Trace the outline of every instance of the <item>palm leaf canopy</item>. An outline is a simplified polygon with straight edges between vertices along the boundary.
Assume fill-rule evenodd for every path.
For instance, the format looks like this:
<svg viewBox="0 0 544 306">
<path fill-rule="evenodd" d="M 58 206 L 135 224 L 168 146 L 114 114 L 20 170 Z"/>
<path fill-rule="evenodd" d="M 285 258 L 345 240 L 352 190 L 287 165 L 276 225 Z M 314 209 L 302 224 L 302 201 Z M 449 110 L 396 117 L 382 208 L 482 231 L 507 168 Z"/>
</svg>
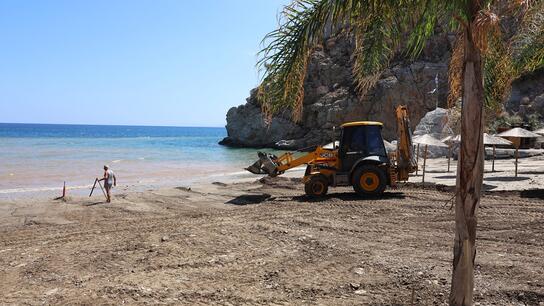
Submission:
<svg viewBox="0 0 544 306">
<path fill-rule="evenodd" d="M 301 119 L 304 96 L 303 88 L 308 62 L 312 49 L 323 41 L 325 33 L 335 33 L 344 32 L 351 35 L 355 43 L 353 58 L 353 73 L 359 93 L 363 95 L 374 85 L 394 55 L 401 53 L 412 58 L 419 55 L 438 23 L 450 25 L 450 30 L 462 33 L 461 29 L 467 29 L 478 48 L 484 51 L 490 49 L 501 54 L 498 59 L 511 50 L 495 50 L 493 40 L 500 35 L 497 11 L 492 0 L 473 1 L 463 0 L 315 0 L 294 0 L 291 4 L 286 6 L 280 15 L 278 28 L 266 35 L 262 42 L 263 47 L 259 54 L 258 68 L 264 73 L 258 96 L 265 116 L 269 119 L 279 111 L 290 110 L 295 120 Z M 530 31 L 525 31 L 516 38 L 515 51 L 517 55 L 515 65 L 509 62 L 508 67 L 519 67 L 524 71 L 534 70 L 544 66 L 542 55 L 542 27 L 536 27 L 542 20 L 541 11 L 537 7 L 542 6 L 542 0 L 533 0 L 533 9 L 524 9 L 524 13 L 532 18 L 521 19 L 533 25 Z M 460 96 L 461 87 L 451 83 L 452 71 L 450 69 L 450 82 L 453 98 Z M 462 58 L 463 39 L 459 39 L 457 56 Z M 494 68 L 498 71 L 505 71 L 496 62 Z M 524 5 L 525 1 L 515 0 L 510 2 Z M 505 89 L 501 89 L 495 96 L 502 96 Z M 498 80 L 491 80 L 486 83 L 495 84 Z M 506 82 L 505 77 L 498 82 Z M 460 80 L 460 75 L 454 78 Z"/>
<path fill-rule="evenodd" d="M 507 34 L 508 39 L 498 39 L 496 36 L 490 43 L 490 47 L 486 55 L 484 67 L 486 72 L 484 79 L 486 94 L 486 104 L 489 109 L 500 111 L 500 107 L 504 101 L 509 95 L 512 81 L 524 75 L 526 75 L 544 67 L 544 1 L 530 1 L 530 6 L 522 6 L 515 9 L 508 7 L 500 12 L 500 16 L 508 15 L 517 22 L 512 33 Z"/>
</svg>

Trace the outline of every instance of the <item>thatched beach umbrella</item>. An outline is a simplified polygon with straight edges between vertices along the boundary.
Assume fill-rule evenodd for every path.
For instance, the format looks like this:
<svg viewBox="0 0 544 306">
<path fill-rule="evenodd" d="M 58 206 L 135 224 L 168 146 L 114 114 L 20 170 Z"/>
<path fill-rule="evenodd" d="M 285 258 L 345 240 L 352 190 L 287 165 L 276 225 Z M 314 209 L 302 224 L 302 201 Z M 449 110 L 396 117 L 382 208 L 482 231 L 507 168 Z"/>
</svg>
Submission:
<svg viewBox="0 0 544 306">
<path fill-rule="evenodd" d="M 448 148 L 448 156 L 447 172 L 450 172 L 450 164 L 452 151 L 452 147 L 453 143 L 459 143 L 461 138 L 460 135 L 455 136 L 451 135 L 453 136 L 448 136 L 440 140 L 442 141 L 442 142 L 447 144 Z"/>
<path fill-rule="evenodd" d="M 540 135 L 519 127 L 504 132 L 497 135 L 498 136 L 505 138 L 510 138 L 510 140 L 513 144 L 516 150 L 515 151 L 515 177 L 519 176 L 518 175 L 518 165 L 519 151 L 519 147 L 521 143 L 521 138 L 536 138 L 540 137 Z"/>
<path fill-rule="evenodd" d="M 428 134 L 425 134 L 413 139 L 413 142 L 418 144 L 425 145 L 424 154 L 423 172 L 422 177 L 422 182 L 424 182 L 425 176 L 426 159 L 427 159 L 428 146 L 447 147 L 447 145 L 441 141 L 435 138 Z"/>
<path fill-rule="evenodd" d="M 499 145 L 512 145 L 512 142 L 508 140 L 499 137 L 495 137 L 490 135 L 486 133 L 484 133 L 484 137 L 483 142 L 484 140 L 484 145 L 492 146 L 493 148 L 492 170 L 493 173 L 495 171 L 494 167 L 495 163 L 496 151 L 496 146 Z"/>
</svg>

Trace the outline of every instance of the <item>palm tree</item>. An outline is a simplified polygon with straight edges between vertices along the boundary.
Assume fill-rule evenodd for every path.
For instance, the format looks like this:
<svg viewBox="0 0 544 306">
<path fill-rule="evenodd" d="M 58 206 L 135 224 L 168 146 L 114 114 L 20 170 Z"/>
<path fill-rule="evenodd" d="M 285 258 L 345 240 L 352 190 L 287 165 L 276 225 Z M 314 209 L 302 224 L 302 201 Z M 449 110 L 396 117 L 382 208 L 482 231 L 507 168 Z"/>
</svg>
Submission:
<svg viewBox="0 0 544 306">
<path fill-rule="evenodd" d="M 455 205 L 455 220 L 456 228 L 450 305 L 471 305 L 473 297 L 473 273 L 476 250 L 475 242 L 477 221 L 476 210 L 479 204 L 483 178 L 484 152 L 483 148 L 484 108 L 485 103 L 492 105 L 502 101 L 513 78 L 520 74 L 544 67 L 544 4 L 544 0 L 448 0 L 294 0 L 281 14 L 279 28 L 265 36 L 258 66 L 265 71 L 259 94 L 263 112 L 268 119 L 279 110 L 291 109 L 295 121 L 301 119 L 304 94 L 303 86 L 309 57 L 313 47 L 321 43 L 325 32 L 342 31 L 349 33 L 355 41 L 353 71 L 359 93 L 363 95 L 373 87 L 393 56 L 401 52 L 414 58 L 419 55 L 437 24 L 447 24 L 458 35 L 450 65 L 450 101 L 462 99 L 461 131 L 462 141 L 459 156 Z M 501 15 L 506 13 L 517 18 L 522 29 L 513 37 L 509 46 L 502 43 L 499 20 Z M 491 74 L 484 74 L 486 68 Z"/>
</svg>

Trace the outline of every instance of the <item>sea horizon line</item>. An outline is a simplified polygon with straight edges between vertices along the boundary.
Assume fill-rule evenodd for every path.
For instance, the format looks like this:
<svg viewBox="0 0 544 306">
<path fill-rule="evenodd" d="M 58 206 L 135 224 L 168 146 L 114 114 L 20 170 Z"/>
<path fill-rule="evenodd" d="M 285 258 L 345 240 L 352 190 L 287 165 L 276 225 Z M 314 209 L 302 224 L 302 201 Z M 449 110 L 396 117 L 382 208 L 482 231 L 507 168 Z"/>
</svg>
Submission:
<svg viewBox="0 0 544 306">
<path fill-rule="evenodd" d="M 187 126 L 181 125 L 156 125 L 134 124 L 101 124 L 79 123 L 39 123 L 17 122 L 0 122 L 0 125 L 42 125 L 47 126 L 45 125 L 66 126 L 101 126 L 124 127 L 157 127 L 180 128 L 225 128 L 225 125 L 219 126 L 195 126 L 185 125 Z"/>
</svg>

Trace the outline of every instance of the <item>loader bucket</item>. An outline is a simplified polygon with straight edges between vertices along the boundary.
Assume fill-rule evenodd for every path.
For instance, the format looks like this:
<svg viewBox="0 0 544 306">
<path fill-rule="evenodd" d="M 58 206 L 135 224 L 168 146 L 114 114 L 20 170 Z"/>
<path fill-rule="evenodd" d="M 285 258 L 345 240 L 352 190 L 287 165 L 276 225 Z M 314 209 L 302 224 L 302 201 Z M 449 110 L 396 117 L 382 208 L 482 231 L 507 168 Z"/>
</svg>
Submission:
<svg viewBox="0 0 544 306">
<path fill-rule="evenodd" d="M 258 159 L 255 163 L 244 169 L 254 174 L 264 174 L 261 169 L 261 161 L 259 160 Z"/>
<path fill-rule="evenodd" d="M 275 161 L 277 158 L 275 155 L 263 152 L 258 152 L 259 159 L 254 163 L 245 169 L 250 172 L 256 174 L 267 174 L 270 176 L 277 176 L 277 165 Z"/>
</svg>

